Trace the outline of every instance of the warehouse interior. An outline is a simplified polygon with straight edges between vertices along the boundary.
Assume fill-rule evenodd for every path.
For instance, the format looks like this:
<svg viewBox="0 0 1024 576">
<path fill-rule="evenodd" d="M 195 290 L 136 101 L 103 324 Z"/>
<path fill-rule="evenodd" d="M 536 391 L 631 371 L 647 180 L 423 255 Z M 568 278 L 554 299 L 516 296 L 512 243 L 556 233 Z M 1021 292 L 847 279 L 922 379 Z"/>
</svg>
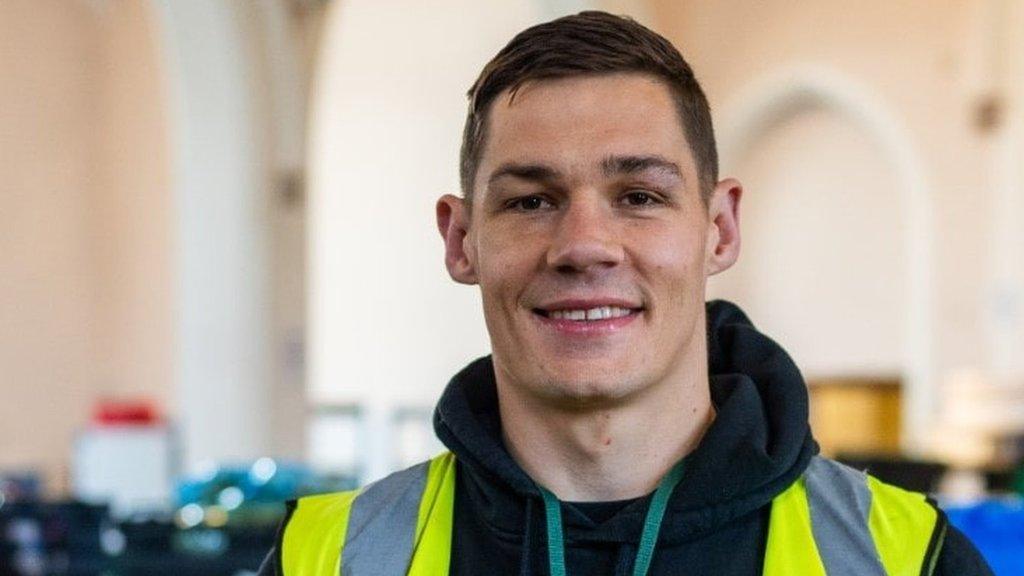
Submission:
<svg viewBox="0 0 1024 576">
<path fill-rule="evenodd" d="M 253 574 L 274 537 L 286 498 L 361 485 L 442 451 L 430 424 L 434 405 L 452 374 L 490 349 L 478 291 L 450 282 L 434 219 L 434 201 L 458 190 L 458 157 L 468 89 L 481 68 L 519 29 L 591 8 L 630 16 L 673 41 L 693 67 L 711 103 L 723 173 L 744 182 L 743 253 L 734 269 L 709 281 L 708 296 L 737 302 L 759 328 L 787 348 L 809 383 L 812 427 L 824 453 L 935 495 L 1001 575 L 1024 569 L 1024 502 L 1024 54 L 1024 1 L 1002 0 L 760 2 L 663 0 L 5 0 L 0 7 L 0 285 L 0 372 L 5 400 L 0 416 L 0 557 L 17 575 L 90 573 L 84 567 L 119 561 L 128 573 Z"/>
</svg>

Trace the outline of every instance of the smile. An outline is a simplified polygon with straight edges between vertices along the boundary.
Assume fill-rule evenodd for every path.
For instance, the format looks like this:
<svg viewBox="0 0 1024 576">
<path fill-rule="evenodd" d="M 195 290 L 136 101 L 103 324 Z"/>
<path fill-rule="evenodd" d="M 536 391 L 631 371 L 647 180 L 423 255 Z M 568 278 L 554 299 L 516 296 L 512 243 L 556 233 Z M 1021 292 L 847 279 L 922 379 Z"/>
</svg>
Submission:
<svg viewBox="0 0 1024 576">
<path fill-rule="evenodd" d="M 534 309 L 533 317 L 538 320 L 541 325 L 564 337 L 582 337 L 591 338 L 599 336 L 609 336 L 625 328 L 640 316 L 644 308 L 632 308 L 620 306 L 593 306 L 584 308 L 576 308 Z"/>
<path fill-rule="evenodd" d="M 614 306 L 602 306 L 585 309 L 571 309 L 546 311 L 542 310 L 537 310 L 541 315 L 556 320 L 587 321 L 596 321 L 613 318 L 618 318 L 627 316 L 633 313 L 633 309 Z"/>
</svg>

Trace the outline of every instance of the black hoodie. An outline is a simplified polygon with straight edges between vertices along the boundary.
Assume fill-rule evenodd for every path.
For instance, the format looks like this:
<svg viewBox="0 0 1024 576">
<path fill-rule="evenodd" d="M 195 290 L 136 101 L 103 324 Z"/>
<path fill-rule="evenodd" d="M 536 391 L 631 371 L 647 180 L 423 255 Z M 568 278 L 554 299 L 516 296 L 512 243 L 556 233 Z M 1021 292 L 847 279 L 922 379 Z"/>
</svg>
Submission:
<svg viewBox="0 0 1024 576">
<path fill-rule="evenodd" d="M 808 397 L 803 379 L 789 356 L 771 339 L 757 331 L 737 306 L 720 300 L 707 305 L 710 386 L 717 417 L 697 448 L 685 459 L 683 478 L 670 497 L 649 575 L 750 575 L 761 574 L 771 500 L 797 479 L 818 449 L 808 425 Z M 451 576 L 548 574 L 544 506 L 537 486 L 511 457 L 503 445 L 492 360 L 486 356 L 468 365 L 451 380 L 435 411 L 435 431 L 458 459 Z M 601 503 L 562 503 L 566 562 L 569 576 L 630 575 L 650 496 L 630 501 Z M 992 574 L 971 544 L 958 531 L 950 529 L 935 574 L 942 576 Z"/>
</svg>

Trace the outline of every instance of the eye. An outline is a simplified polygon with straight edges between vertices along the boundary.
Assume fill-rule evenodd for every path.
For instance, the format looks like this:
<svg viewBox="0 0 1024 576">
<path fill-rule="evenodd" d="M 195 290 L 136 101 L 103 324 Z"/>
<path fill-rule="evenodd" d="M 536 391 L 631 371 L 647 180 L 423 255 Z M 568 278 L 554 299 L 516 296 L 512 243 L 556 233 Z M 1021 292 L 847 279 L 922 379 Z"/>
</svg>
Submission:
<svg viewBox="0 0 1024 576">
<path fill-rule="evenodd" d="M 652 194 L 641 190 L 635 190 L 624 195 L 624 201 L 630 206 L 644 206 L 656 204 L 659 202 Z"/>
<path fill-rule="evenodd" d="M 547 200 L 540 196 L 532 195 L 515 199 L 509 202 L 507 207 L 524 212 L 531 212 L 539 210 L 551 204 Z"/>
</svg>

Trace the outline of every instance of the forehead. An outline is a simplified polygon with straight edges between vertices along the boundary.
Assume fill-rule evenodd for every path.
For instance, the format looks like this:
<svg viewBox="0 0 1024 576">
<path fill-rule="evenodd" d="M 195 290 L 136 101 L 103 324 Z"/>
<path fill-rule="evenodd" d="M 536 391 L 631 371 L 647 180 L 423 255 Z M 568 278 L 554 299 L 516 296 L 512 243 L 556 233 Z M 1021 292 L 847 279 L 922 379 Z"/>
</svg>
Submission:
<svg viewBox="0 0 1024 576">
<path fill-rule="evenodd" d="M 487 139 L 477 174 L 477 190 L 483 191 L 479 184 L 486 181 L 495 168 L 509 162 L 543 163 L 564 172 L 581 176 L 599 172 L 602 160 L 612 156 L 656 156 L 672 159 L 682 167 L 686 181 L 695 182 L 695 165 L 671 92 L 663 82 L 649 75 L 628 73 L 576 77 L 528 82 L 517 91 L 513 99 L 508 91 L 499 95 L 491 105 L 488 121 Z"/>
</svg>

